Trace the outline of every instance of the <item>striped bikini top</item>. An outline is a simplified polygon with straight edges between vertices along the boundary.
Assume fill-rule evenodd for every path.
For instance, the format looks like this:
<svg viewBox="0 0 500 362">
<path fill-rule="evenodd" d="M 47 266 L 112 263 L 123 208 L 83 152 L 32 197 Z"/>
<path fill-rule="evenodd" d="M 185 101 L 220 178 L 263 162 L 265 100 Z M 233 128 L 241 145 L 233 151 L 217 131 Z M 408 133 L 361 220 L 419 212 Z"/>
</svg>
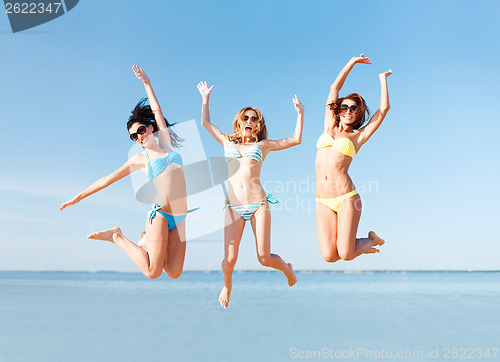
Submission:
<svg viewBox="0 0 500 362">
<path fill-rule="evenodd" d="M 347 156 L 353 157 L 356 155 L 355 146 L 349 138 L 341 137 L 335 139 L 330 135 L 324 132 L 319 138 L 317 142 L 317 148 L 333 147 L 337 150 L 343 154 Z"/>
<path fill-rule="evenodd" d="M 183 164 L 180 154 L 166 147 L 161 146 L 161 147 L 169 149 L 171 152 L 166 155 L 165 157 L 161 158 L 150 159 L 146 149 L 146 154 L 149 161 L 147 165 L 148 177 L 151 181 L 163 172 L 166 168 L 171 162 L 178 164 L 182 166 Z"/>
<path fill-rule="evenodd" d="M 247 147 L 243 154 L 240 154 L 233 143 L 230 143 L 228 147 L 224 147 L 226 163 L 235 158 L 246 157 L 262 163 L 262 152 L 261 147 L 257 143 L 253 143 L 252 145 Z"/>
</svg>

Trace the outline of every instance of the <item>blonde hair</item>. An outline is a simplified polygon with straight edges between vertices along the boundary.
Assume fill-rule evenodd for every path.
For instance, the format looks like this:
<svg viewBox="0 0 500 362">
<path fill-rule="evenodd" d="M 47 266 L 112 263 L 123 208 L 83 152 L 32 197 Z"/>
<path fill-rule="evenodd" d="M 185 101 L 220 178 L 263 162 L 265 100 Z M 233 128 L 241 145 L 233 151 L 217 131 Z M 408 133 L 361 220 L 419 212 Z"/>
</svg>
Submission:
<svg viewBox="0 0 500 362">
<path fill-rule="evenodd" d="M 244 129 L 242 117 L 245 113 L 250 110 L 254 111 L 257 115 L 256 133 L 253 136 L 254 142 L 258 142 L 262 140 L 267 139 L 267 130 L 265 125 L 265 121 L 261 111 L 256 108 L 250 107 L 245 107 L 238 112 L 235 116 L 233 120 L 233 134 L 228 137 L 230 142 L 241 143 L 243 139 L 243 133 Z"/>
</svg>

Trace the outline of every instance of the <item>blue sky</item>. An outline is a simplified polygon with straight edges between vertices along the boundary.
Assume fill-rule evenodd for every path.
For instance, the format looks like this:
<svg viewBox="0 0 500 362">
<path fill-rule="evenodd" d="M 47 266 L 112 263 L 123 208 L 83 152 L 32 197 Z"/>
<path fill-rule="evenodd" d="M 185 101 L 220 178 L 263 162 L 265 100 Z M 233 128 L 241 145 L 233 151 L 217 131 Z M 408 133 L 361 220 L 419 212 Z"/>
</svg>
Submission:
<svg viewBox="0 0 500 362">
<path fill-rule="evenodd" d="M 118 247 L 84 238 L 90 232 L 117 225 L 134 241 L 143 230 L 148 206 L 136 201 L 130 177 L 60 213 L 59 205 L 127 160 L 131 146 L 125 126 L 130 110 L 146 92 L 130 68 L 137 63 L 147 71 L 167 119 L 185 124 L 185 138 L 201 140 L 205 154 L 193 140 L 180 150 L 184 157 L 221 157 L 223 150 L 205 130 L 193 128 L 191 119 L 199 123 L 202 100 L 195 86 L 200 79 L 216 85 L 211 100 L 212 123 L 230 133 L 233 115 L 247 104 L 262 109 L 271 139 L 292 136 L 296 115 L 291 99 L 296 93 L 306 107 L 303 143 L 295 148 L 269 154 L 263 166 L 262 182 L 282 203 L 272 206 L 272 250 L 299 269 L 499 269 L 500 238 L 496 228 L 498 213 L 498 126 L 496 107 L 500 78 L 497 65 L 500 4 L 494 0 L 475 3 L 464 1 L 405 2 L 397 1 L 258 1 L 246 2 L 184 1 L 185 2 L 82 1 L 70 12 L 52 22 L 12 35 L 6 14 L 0 14 L 2 127 L 4 134 L 0 188 L 0 270 L 103 270 L 136 271 L 135 266 Z M 388 241 L 379 254 L 360 257 L 354 261 L 328 264 L 321 259 L 316 239 L 314 208 L 314 172 L 315 142 L 322 131 L 324 103 L 331 83 L 350 57 L 363 53 L 372 59 L 373 65 L 356 65 L 340 94 L 356 91 L 364 96 L 373 112 L 378 108 L 380 95 L 378 74 L 390 68 L 395 73 L 388 79 L 391 109 L 381 128 L 360 151 L 349 172 L 365 203 L 358 234 L 363 236 L 373 229 Z M 189 270 L 218 270 L 223 256 L 222 230 L 189 241 L 185 267 Z M 223 218 L 222 200 L 191 218 L 188 228 L 208 230 Z M 257 260 L 250 226 L 243 237 L 237 269 L 262 269 Z M 208 214 L 214 218 L 204 222 L 199 217 Z"/>
</svg>

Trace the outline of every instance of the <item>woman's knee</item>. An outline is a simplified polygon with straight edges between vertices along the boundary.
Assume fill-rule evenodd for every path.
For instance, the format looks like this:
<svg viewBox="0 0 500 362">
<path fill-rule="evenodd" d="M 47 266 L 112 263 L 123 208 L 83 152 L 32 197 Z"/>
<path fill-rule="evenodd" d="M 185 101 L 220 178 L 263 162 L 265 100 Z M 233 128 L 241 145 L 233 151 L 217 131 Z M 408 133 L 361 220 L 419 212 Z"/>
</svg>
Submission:
<svg viewBox="0 0 500 362">
<path fill-rule="evenodd" d="M 356 256 L 354 250 L 344 249 L 339 249 L 338 252 L 339 257 L 343 260 L 348 261 L 353 260 L 355 257 Z"/>
<path fill-rule="evenodd" d="M 323 251 L 321 252 L 323 259 L 327 262 L 332 263 L 337 261 L 341 259 L 341 258 L 337 252 L 332 250 L 328 251 Z"/>
<path fill-rule="evenodd" d="M 225 263 L 227 267 L 233 268 L 235 267 L 237 260 L 237 256 L 229 255 L 231 256 L 228 256 L 224 259 L 223 263 Z"/>
<path fill-rule="evenodd" d="M 269 255 L 258 255 L 258 261 L 259 261 L 261 265 L 265 266 L 269 266 L 271 261 L 271 256 Z"/>
<path fill-rule="evenodd" d="M 326 262 L 332 263 L 337 261 L 341 259 L 337 250 L 337 236 L 336 232 L 329 235 L 318 235 L 318 241 L 321 255 Z"/>
<path fill-rule="evenodd" d="M 161 276 L 163 269 L 159 268 L 151 268 L 144 272 L 144 275 L 150 279 L 155 279 Z"/>
<path fill-rule="evenodd" d="M 170 277 L 172 279 L 176 279 L 180 277 L 182 274 L 182 269 L 177 268 L 177 269 L 170 268 L 166 268 L 165 271 L 169 278 Z"/>
</svg>

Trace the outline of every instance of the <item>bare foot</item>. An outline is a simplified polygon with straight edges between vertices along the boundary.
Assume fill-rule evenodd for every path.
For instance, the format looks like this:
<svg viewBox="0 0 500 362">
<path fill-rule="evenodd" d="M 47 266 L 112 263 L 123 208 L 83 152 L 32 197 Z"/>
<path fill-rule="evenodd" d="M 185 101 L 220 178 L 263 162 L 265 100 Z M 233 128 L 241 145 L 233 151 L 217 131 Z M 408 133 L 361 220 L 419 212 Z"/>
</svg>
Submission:
<svg viewBox="0 0 500 362">
<path fill-rule="evenodd" d="M 116 233 L 117 234 L 121 235 L 121 229 L 118 227 L 114 227 L 114 228 L 107 230 L 93 233 L 87 236 L 88 239 L 101 240 L 107 241 L 114 242 L 113 237 Z"/>
<path fill-rule="evenodd" d="M 229 289 L 224 286 L 219 296 L 219 301 L 220 305 L 226 309 L 228 306 L 229 301 L 231 292 L 231 289 Z"/>
<path fill-rule="evenodd" d="M 390 68 L 389 70 L 383 73 L 379 74 L 379 77 L 382 78 L 386 78 L 392 74 L 392 70 Z"/>
<path fill-rule="evenodd" d="M 288 285 L 291 287 L 292 286 L 297 282 L 297 278 L 293 269 L 293 267 L 291 263 L 288 263 L 289 271 L 289 275 L 286 276 L 287 278 Z"/>
<path fill-rule="evenodd" d="M 368 235 L 368 236 L 372 241 L 372 246 L 380 246 L 384 244 L 385 242 L 384 240 L 379 237 L 378 237 L 376 233 L 372 231 L 370 231 Z"/>
<path fill-rule="evenodd" d="M 362 251 L 363 255 L 364 254 L 379 253 L 380 251 L 379 249 L 372 247 L 370 247 Z"/>
<path fill-rule="evenodd" d="M 138 246 L 143 248 L 146 249 L 146 234 L 144 230 L 140 235 L 140 239 L 138 243 L 137 244 Z"/>
<path fill-rule="evenodd" d="M 381 251 L 378 249 L 374 247 L 384 245 L 385 241 L 377 236 L 375 232 L 371 231 L 370 231 L 368 235 L 370 237 L 367 239 L 361 239 L 363 240 L 367 240 L 369 243 L 367 248 L 362 251 L 363 254 L 379 253 Z"/>
</svg>

